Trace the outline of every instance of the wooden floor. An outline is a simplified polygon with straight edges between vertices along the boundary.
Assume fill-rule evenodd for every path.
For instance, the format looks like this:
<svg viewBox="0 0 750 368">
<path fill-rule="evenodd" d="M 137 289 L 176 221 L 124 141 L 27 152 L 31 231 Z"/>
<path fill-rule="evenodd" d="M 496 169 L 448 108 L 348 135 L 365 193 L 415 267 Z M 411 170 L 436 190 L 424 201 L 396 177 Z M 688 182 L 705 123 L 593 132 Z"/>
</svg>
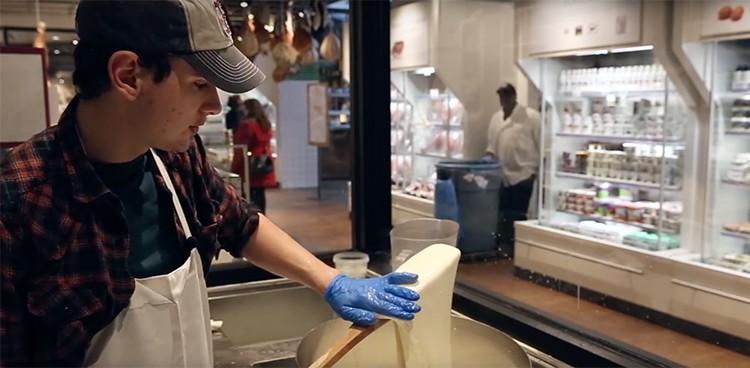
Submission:
<svg viewBox="0 0 750 368">
<path fill-rule="evenodd" d="M 581 327 L 652 353 L 688 367 L 750 367 L 750 357 L 730 351 L 659 326 L 535 284 L 515 277 L 513 273 L 513 264 L 509 261 L 492 261 L 484 263 L 461 263 L 456 279 L 496 294 L 509 297 L 527 305 Z M 333 200 L 318 200 L 315 191 L 305 190 L 275 189 L 267 191 L 268 217 L 313 252 L 345 250 L 351 249 L 351 225 L 346 204 L 338 197 Z"/>
<path fill-rule="evenodd" d="M 750 357 L 727 350 L 645 321 L 597 305 L 518 278 L 513 276 L 513 266 L 511 261 L 496 261 L 480 264 L 460 264 L 457 279 L 462 282 L 499 295 L 506 296 L 546 313 L 552 314 L 566 321 L 641 349 L 688 367 L 750 367 Z"/>
<path fill-rule="evenodd" d="M 340 201 L 341 193 L 324 192 L 321 200 L 317 198 L 317 191 L 313 190 L 283 189 L 266 189 L 267 207 L 266 214 L 268 218 L 292 236 L 296 240 L 312 252 L 335 251 L 351 250 L 352 246 L 351 224 L 347 206 Z"/>
</svg>

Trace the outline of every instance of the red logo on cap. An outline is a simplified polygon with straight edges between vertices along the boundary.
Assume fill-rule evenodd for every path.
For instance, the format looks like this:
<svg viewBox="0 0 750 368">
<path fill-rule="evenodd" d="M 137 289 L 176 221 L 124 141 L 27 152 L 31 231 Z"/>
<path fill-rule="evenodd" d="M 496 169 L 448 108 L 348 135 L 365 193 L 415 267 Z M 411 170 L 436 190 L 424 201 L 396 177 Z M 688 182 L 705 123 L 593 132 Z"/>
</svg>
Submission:
<svg viewBox="0 0 750 368">
<path fill-rule="evenodd" d="M 232 37 L 231 30 L 229 23 L 228 23 L 226 15 L 223 8 L 218 0 L 214 0 L 214 7 L 217 13 L 218 17 L 220 21 L 220 26 L 226 35 L 227 36 L 231 38 Z"/>
</svg>

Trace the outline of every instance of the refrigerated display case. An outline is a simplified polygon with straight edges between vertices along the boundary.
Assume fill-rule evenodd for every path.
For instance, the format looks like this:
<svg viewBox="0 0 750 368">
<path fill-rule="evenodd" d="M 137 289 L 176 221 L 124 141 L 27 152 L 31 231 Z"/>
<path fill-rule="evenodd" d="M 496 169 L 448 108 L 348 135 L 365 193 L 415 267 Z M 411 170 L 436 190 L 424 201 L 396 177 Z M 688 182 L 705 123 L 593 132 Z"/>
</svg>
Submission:
<svg viewBox="0 0 750 368">
<path fill-rule="evenodd" d="M 539 225 L 600 239 L 609 243 L 658 252 L 680 248 L 683 200 L 692 197 L 682 187 L 686 150 L 686 132 L 695 122 L 661 65 L 654 63 L 651 51 L 641 51 L 618 57 L 582 56 L 545 60 L 547 75 L 558 80 L 555 88 L 544 91 L 546 100 L 544 132 L 548 146 L 543 164 L 543 192 L 539 218 Z"/>
<path fill-rule="evenodd" d="M 460 101 L 430 68 L 422 68 L 415 71 L 392 72 L 391 127 L 391 136 L 393 181 L 399 191 L 412 196 L 432 200 L 434 196 L 434 185 L 436 180 L 435 163 L 444 160 L 463 158 L 463 124 L 464 108 Z"/>
<path fill-rule="evenodd" d="M 706 80 L 711 81 L 711 100 L 710 143 L 707 182 L 707 233 L 699 261 L 750 275 L 750 71 L 747 66 L 750 62 L 750 40 L 714 42 L 709 48 L 712 54 L 712 76 Z"/>
<path fill-rule="evenodd" d="M 396 190 L 401 190 L 410 182 L 411 174 L 411 156 L 412 146 L 411 123 L 413 112 L 413 106 L 398 89 L 393 83 L 391 83 L 390 102 L 390 126 L 391 136 L 390 140 L 391 154 L 391 178 L 392 188 Z"/>
<path fill-rule="evenodd" d="M 547 6 L 532 8 L 525 22 L 529 30 L 543 18 L 554 24 L 545 32 L 525 32 L 536 40 L 536 47 L 522 47 L 520 63 L 531 80 L 542 90 L 544 102 L 550 106 L 543 111 L 543 172 L 539 221 L 517 222 L 514 265 L 519 274 L 530 273 L 537 277 L 571 283 L 581 289 L 631 304 L 632 308 L 611 306 L 621 312 L 645 318 L 652 313 L 660 313 L 664 326 L 690 325 L 682 330 L 696 337 L 729 347 L 734 338 L 750 339 L 748 315 L 748 274 L 725 266 L 742 262 L 745 240 L 722 226 L 727 222 L 736 231 L 749 216 L 750 199 L 736 180 L 743 169 L 743 118 L 731 114 L 744 114 L 743 94 L 729 91 L 733 71 L 743 72 L 749 56 L 739 52 L 711 54 L 708 50 L 689 46 L 685 54 L 713 57 L 696 63 L 691 71 L 677 51 L 681 28 L 667 19 L 681 19 L 683 8 L 695 6 L 698 20 L 707 15 L 699 9 L 705 3 L 682 3 L 616 1 L 610 9 L 600 4 L 559 4 L 553 13 Z M 641 31 L 628 36 L 615 27 L 608 41 L 596 37 L 598 29 L 572 27 L 562 12 L 574 17 L 584 7 L 596 10 L 600 20 L 609 17 L 615 25 L 626 21 Z M 546 38 L 575 40 L 587 48 L 562 50 Z M 701 28 L 692 24 L 683 26 L 690 31 Z M 711 87 L 713 83 L 723 83 L 721 88 Z M 645 307 L 645 314 L 632 312 Z M 709 42 L 696 35 L 697 42 Z M 694 74 L 704 79 L 697 83 Z M 708 110 L 709 101 L 716 106 Z"/>
</svg>

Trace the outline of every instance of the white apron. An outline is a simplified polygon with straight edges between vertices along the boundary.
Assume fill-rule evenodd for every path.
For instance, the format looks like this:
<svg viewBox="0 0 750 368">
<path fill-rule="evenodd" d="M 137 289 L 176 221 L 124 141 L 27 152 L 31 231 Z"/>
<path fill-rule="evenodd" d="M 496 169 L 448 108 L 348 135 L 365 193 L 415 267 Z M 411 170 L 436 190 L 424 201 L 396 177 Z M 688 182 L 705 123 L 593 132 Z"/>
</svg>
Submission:
<svg viewBox="0 0 750 368">
<path fill-rule="evenodd" d="M 213 351 L 206 286 L 203 274 L 202 265 L 197 249 L 193 249 L 189 258 L 183 265 L 168 274 L 139 279 L 135 279 L 135 289 L 129 304 L 110 324 L 94 336 L 83 366 L 96 367 L 213 367 Z M 172 195 L 175 211 L 187 238 L 192 237 L 183 211 L 168 173 L 161 160 L 155 152 L 151 151 L 160 173 Z"/>
</svg>

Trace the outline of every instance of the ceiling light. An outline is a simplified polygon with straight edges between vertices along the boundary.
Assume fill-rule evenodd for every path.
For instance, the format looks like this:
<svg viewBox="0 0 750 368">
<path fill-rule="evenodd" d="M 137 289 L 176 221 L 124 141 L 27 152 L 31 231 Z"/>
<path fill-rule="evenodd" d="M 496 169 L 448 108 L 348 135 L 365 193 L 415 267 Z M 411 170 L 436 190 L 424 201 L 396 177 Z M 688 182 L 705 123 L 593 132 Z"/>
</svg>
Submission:
<svg viewBox="0 0 750 368">
<path fill-rule="evenodd" d="M 600 55 L 604 55 L 608 53 L 608 50 L 604 49 L 600 49 L 602 50 L 596 50 L 578 53 L 574 56 L 585 56 Z"/>
<path fill-rule="evenodd" d="M 269 32 L 273 32 L 274 30 L 274 26 L 270 25 L 264 25 L 264 28 Z"/>
<path fill-rule="evenodd" d="M 74 45 L 78 45 L 79 41 L 77 40 L 73 40 L 72 43 Z"/>
<path fill-rule="evenodd" d="M 248 3 L 244 1 L 243 0 L 240 4 L 241 7 L 244 8 L 248 7 Z"/>
<path fill-rule="evenodd" d="M 611 53 L 620 53 L 629 52 L 646 51 L 653 50 L 654 46 L 652 45 L 645 45 L 643 46 L 639 46 L 620 48 L 610 50 Z"/>
<path fill-rule="evenodd" d="M 54 49 L 53 53 L 56 55 L 59 55 L 61 53 L 59 49 Z"/>
<path fill-rule="evenodd" d="M 57 41 L 61 40 L 60 39 L 60 37 L 56 35 L 53 35 L 52 38 L 52 40 Z"/>
<path fill-rule="evenodd" d="M 435 68 L 431 67 L 422 67 L 424 68 L 419 68 L 414 72 L 417 74 L 425 76 L 429 76 L 435 73 Z"/>
<path fill-rule="evenodd" d="M 65 82 L 65 80 L 61 78 L 58 80 L 59 84 L 64 84 Z"/>
<path fill-rule="evenodd" d="M 298 13 L 299 17 L 303 18 L 304 17 L 304 13 L 301 11 Z"/>
</svg>

